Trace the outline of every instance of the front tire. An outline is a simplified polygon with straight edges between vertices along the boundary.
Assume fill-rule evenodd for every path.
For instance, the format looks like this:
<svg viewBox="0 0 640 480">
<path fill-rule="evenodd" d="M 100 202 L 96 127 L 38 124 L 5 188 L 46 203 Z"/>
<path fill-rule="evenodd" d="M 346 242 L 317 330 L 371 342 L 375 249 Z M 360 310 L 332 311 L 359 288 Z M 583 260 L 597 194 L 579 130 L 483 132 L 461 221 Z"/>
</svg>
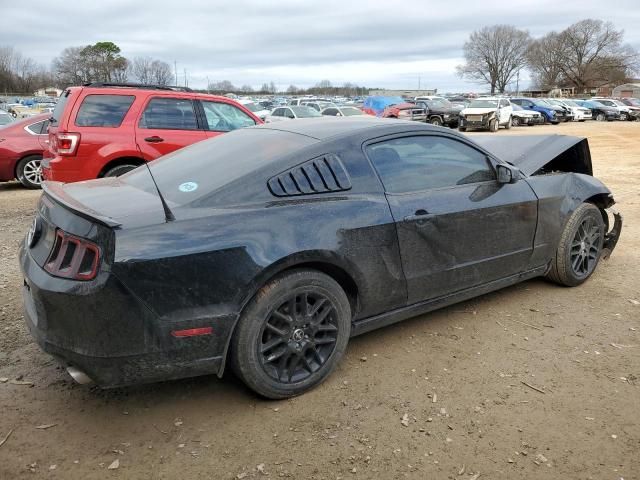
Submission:
<svg viewBox="0 0 640 480">
<path fill-rule="evenodd" d="M 507 129 L 507 130 L 511 128 L 512 124 L 512 117 L 510 117 L 508 121 L 505 125 L 505 129 Z"/>
<path fill-rule="evenodd" d="M 461 132 L 466 132 L 467 130 L 467 128 L 465 127 L 460 127 L 462 126 L 458 127 L 458 130 Z"/>
<path fill-rule="evenodd" d="M 442 126 L 443 124 L 441 118 L 436 116 L 437 117 L 432 117 L 430 120 L 430 124 L 434 126 Z"/>
<path fill-rule="evenodd" d="M 351 322 L 351 310 L 347 296 L 338 283 L 330 277 L 316 270 L 293 270 L 278 276 L 262 287 L 243 312 L 231 342 L 231 365 L 237 376 L 251 389 L 260 395 L 273 399 L 281 399 L 299 395 L 317 386 L 336 368 L 346 349 L 350 334 Z"/>
<path fill-rule="evenodd" d="M 499 127 L 498 126 L 498 122 L 495 118 L 489 121 L 489 131 L 492 132 L 497 132 Z"/>
<path fill-rule="evenodd" d="M 515 127 L 516 127 L 520 125 L 520 121 L 519 117 L 515 117 L 515 116 L 511 118 L 511 125 Z"/>
<path fill-rule="evenodd" d="M 598 113 L 595 118 L 596 120 L 597 121 L 601 121 L 599 122 L 605 121 L 606 118 L 604 114 L 602 113 Z"/>
<path fill-rule="evenodd" d="M 41 188 L 41 184 L 43 180 L 41 165 L 42 156 L 38 155 L 31 155 L 20 160 L 16 167 L 16 175 L 17 179 L 25 188 L 32 189 L 36 189 Z"/>
<path fill-rule="evenodd" d="M 594 204 L 582 203 L 571 215 L 561 235 L 560 239 L 548 278 L 561 285 L 574 287 L 581 284 L 589 278 L 595 270 L 600 259 L 604 242 L 605 228 L 603 217 L 599 209 Z"/>
</svg>

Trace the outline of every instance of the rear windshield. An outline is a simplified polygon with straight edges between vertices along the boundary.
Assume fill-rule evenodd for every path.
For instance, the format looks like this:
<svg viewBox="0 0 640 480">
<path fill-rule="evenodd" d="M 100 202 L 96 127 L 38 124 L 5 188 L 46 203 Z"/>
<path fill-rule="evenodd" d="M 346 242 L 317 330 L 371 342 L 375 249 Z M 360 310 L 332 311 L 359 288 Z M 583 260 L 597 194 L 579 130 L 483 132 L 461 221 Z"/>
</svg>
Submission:
<svg viewBox="0 0 640 480">
<path fill-rule="evenodd" d="M 154 178 L 165 199 L 172 204 L 185 205 L 211 194 L 228 184 L 264 166 L 286 154 L 294 152 L 317 141 L 309 137 L 282 131 L 254 128 L 233 131 L 192 145 L 169 154 L 149 163 Z M 146 168 L 138 168 L 120 177 L 122 181 L 144 190 L 148 190 L 148 172 Z"/>
<path fill-rule="evenodd" d="M 75 124 L 78 126 L 91 127 L 103 127 L 112 128 L 120 126 L 126 114 L 134 100 L 136 96 L 112 95 L 88 95 L 84 99 L 77 115 Z"/>
<path fill-rule="evenodd" d="M 52 114 L 51 120 L 51 125 L 58 125 L 70 96 L 71 96 L 71 90 L 67 90 L 60 96 Z"/>
</svg>

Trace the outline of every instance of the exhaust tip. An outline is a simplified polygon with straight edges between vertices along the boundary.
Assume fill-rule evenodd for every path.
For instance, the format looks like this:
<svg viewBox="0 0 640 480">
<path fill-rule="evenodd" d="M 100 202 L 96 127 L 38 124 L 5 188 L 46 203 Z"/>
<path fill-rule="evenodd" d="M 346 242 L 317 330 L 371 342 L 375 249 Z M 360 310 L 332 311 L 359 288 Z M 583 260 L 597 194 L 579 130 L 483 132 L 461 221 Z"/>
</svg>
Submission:
<svg viewBox="0 0 640 480">
<path fill-rule="evenodd" d="M 85 385 L 93 383 L 93 380 L 84 372 L 74 366 L 68 366 L 66 369 L 68 373 L 78 384 Z"/>
</svg>

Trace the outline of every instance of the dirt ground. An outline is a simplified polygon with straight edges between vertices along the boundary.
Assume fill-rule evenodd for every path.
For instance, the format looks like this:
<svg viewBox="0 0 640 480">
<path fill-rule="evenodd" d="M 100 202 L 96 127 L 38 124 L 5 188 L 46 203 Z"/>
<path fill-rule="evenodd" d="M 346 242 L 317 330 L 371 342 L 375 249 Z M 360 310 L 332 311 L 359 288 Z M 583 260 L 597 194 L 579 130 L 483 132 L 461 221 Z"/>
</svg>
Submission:
<svg viewBox="0 0 640 480">
<path fill-rule="evenodd" d="M 32 342 L 23 323 L 21 300 L 22 279 L 17 265 L 17 246 L 28 228 L 39 193 L 20 188 L 16 183 L 0 184 L 0 378 L 0 411 L 0 442 L 12 432 L 0 449 L 0 479 L 40 478 L 57 479 L 239 479 L 246 478 L 345 479 L 640 479 L 640 304 L 640 123 L 588 123 L 501 130 L 499 135 L 560 133 L 589 137 L 595 172 L 613 191 L 626 221 L 618 248 L 587 283 L 577 288 L 561 288 L 537 279 L 353 339 L 342 365 L 321 387 L 293 400 L 275 402 L 258 399 L 229 374 L 222 381 L 213 376 L 107 391 L 77 385 Z"/>
</svg>

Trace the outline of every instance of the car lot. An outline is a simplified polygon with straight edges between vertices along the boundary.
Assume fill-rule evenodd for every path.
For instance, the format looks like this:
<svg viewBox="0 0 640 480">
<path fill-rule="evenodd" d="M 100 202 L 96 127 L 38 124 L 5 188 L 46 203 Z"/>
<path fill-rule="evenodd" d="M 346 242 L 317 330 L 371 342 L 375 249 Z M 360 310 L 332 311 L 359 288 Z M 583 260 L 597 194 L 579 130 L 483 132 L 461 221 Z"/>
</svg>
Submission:
<svg viewBox="0 0 640 480">
<path fill-rule="evenodd" d="M 231 378 L 207 377 L 119 390 L 101 391 L 75 385 L 59 367 L 33 344 L 21 320 L 20 277 L 16 257 L 17 245 L 27 230 L 39 192 L 22 190 L 17 183 L 0 184 L 0 257 L 0 376 L 8 379 L 0 385 L 0 439 L 13 432 L 1 448 L 0 478 L 104 478 L 107 473 L 117 478 L 173 478 L 185 473 L 204 478 L 286 477 L 295 478 L 470 478 L 479 472 L 482 478 L 634 478 L 639 469 L 640 426 L 636 410 L 640 377 L 640 304 L 640 274 L 634 267 L 640 258 L 640 189 L 635 178 L 640 162 L 640 137 L 637 123 L 593 123 L 500 130 L 496 135 L 559 133 L 588 136 L 591 145 L 595 175 L 613 190 L 626 222 L 622 238 L 612 258 L 602 264 L 592 279 L 578 289 L 564 289 L 539 280 L 526 283 L 356 338 L 351 342 L 343 365 L 318 389 L 289 401 L 271 402 L 258 399 Z M 117 458 L 120 468 L 105 472 Z"/>
</svg>

